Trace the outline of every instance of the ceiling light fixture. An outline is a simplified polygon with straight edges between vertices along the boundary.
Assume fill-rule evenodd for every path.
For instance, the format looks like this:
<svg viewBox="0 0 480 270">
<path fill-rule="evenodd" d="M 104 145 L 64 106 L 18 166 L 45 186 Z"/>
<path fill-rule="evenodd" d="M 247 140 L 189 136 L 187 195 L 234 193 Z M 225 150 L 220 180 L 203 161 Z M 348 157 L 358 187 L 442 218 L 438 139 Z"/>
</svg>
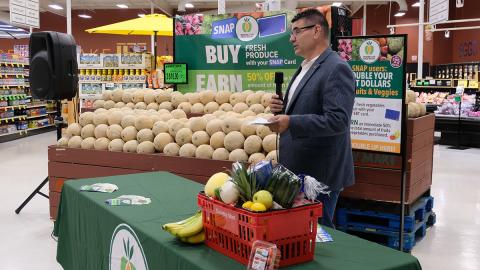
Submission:
<svg viewBox="0 0 480 270">
<path fill-rule="evenodd" d="M 138 17 L 142 17 L 141 18 L 145 17 L 145 14 L 138 14 Z"/>
<path fill-rule="evenodd" d="M 59 5 L 55 4 L 50 4 L 49 7 L 56 10 L 63 10 L 63 7 Z"/>
<path fill-rule="evenodd" d="M 86 19 L 89 19 L 93 17 L 87 14 L 79 14 L 78 17 Z"/>
<path fill-rule="evenodd" d="M 117 4 L 116 6 L 119 8 L 126 9 L 129 7 L 125 4 Z"/>
<path fill-rule="evenodd" d="M 342 4 L 342 2 L 334 2 L 333 1 L 332 6 L 336 7 L 340 7 Z"/>
<path fill-rule="evenodd" d="M 398 12 L 393 16 L 397 17 L 401 17 L 405 15 L 407 13 L 403 11 L 400 11 Z"/>
<path fill-rule="evenodd" d="M 414 2 L 416 3 L 412 4 L 412 7 L 420 7 L 420 2 Z"/>
<path fill-rule="evenodd" d="M 194 8 L 194 5 L 191 3 L 186 3 L 185 6 L 185 8 Z"/>
</svg>

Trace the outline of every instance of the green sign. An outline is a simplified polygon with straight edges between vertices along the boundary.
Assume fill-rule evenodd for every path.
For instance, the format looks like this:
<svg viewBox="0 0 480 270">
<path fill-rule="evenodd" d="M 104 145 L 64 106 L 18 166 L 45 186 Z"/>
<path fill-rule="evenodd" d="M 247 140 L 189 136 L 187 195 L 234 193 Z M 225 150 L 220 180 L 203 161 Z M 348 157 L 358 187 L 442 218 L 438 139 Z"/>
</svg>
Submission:
<svg viewBox="0 0 480 270">
<path fill-rule="evenodd" d="M 404 68 L 406 56 L 405 50 L 406 42 L 406 36 L 402 35 L 388 35 L 390 36 L 356 37 L 339 39 L 338 51 L 340 56 L 349 63 L 356 77 L 356 95 L 351 126 L 352 149 L 357 149 L 401 154 L 402 130 L 402 121 L 404 98 L 405 68 Z"/>
<path fill-rule="evenodd" d="M 254 13 L 239 13 L 223 15 L 193 15 L 177 16 L 175 22 L 175 62 L 188 63 L 188 71 L 189 83 L 178 87 L 181 92 L 188 92 L 206 90 L 213 90 L 217 91 L 224 90 L 232 91 L 255 90 L 275 90 L 274 73 L 278 71 L 284 72 L 285 79 L 284 90 L 303 59 L 294 54 L 293 47 L 289 40 L 290 22 L 296 12 L 256 12 Z"/>
<path fill-rule="evenodd" d="M 166 84 L 188 84 L 187 64 L 183 63 L 174 63 L 172 64 L 164 64 L 164 80 Z"/>
</svg>

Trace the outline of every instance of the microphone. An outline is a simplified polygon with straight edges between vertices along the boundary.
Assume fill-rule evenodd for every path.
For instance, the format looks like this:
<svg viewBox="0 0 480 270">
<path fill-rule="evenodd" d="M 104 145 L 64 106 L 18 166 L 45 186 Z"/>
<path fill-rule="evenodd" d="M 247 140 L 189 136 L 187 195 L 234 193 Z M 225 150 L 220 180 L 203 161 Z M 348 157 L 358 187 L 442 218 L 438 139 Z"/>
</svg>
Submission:
<svg viewBox="0 0 480 270">
<path fill-rule="evenodd" d="M 283 100 L 282 87 L 282 85 L 284 81 L 284 76 L 283 72 L 275 72 L 275 79 L 276 89 L 276 93 L 279 97 L 279 99 Z"/>
</svg>

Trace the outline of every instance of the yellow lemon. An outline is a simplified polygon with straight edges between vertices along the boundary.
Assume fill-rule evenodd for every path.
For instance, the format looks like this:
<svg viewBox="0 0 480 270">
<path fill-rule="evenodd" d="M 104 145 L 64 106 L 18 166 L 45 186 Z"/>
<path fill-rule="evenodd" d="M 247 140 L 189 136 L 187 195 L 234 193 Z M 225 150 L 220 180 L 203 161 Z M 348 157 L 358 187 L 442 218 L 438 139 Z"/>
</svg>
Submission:
<svg viewBox="0 0 480 270">
<path fill-rule="evenodd" d="M 246 209 L 250 209 L 253 203 L 252 201 L 248 201 L 242 204 L 242 208 Z"/>
<path fill-rule="evenodd" d="M 260 203 L 256 202 L 258 203 L 253 203 L 250 208 L 250 210 L 257 212 L 263 212 L 267 210 L 265 206 L 261 203 Z"/>
</svg>

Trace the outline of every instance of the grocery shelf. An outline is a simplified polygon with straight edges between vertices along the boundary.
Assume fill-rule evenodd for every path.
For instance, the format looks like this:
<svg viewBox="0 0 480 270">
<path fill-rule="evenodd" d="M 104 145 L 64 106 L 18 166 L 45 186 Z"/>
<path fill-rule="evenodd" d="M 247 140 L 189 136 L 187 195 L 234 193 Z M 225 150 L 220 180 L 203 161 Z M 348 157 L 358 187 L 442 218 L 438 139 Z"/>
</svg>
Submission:
<svg viewBox="0 0 480 270">
<path fill-rule="evenodd" d="M 29 131 L 34 130 L 36 130 L 49 127 L 56 126 L 53 124 L 49 124 L 49 125 L 38 127 L 32 128 L 28 128 Z"/>
<path fill-rule="evenodd" d="M 0 100 L 7 100 L 24 99 L 29 97 L 24 94 L 13 94 L 9 95 L 0 95 Z"/>
<path fill-rule="evenodd" d="M 9 133 L 0 134 L 0 137 L 11 135 L 13 135 L 23 133 L 27 133 L 27 130 L 17 130 L 17 131 Z"/>
<path fill-rule="evenodd" d="M 40 104 L 27 106 L 27 109 L 34 108 L 44 107 L 48 104 L 44 103 L 46 104 Z"/>
<path fill-rule="evenodd" d="M 15 106 L 10 106 L 0 107 L 0 111 L 2 110 L 17 109 L 25 109 L 27 108 L 26 105 L 13 105 Z"/>
<path fill-rule="evenodd" d="M 11 121 L 12 122 L 13 122 L 17 120 L 23 120 L 27 119 L 27 116 L 25 115 L 19 115 L 21 116 L 17 116 L 6 118 L 0 118 L 0 123 L 7 123 Z"/>
<path fill-rule="evenodd" d="M 21 85 L 0 85 L 0 88 L 6 89 L 9 88 L 14 88 L 12 87 L 18 88 L 22 88 L 26 86 L 25 84 Z"/>
<path fill-rule="evenodd" d="M 33 128 L 32 128 L 11 133 L 5 134 L 0 134 L 0 143 L 14 140 L 27 137 L 36 135 L 55 130 L 55 126 L 53 125 L 49 125 L 41 127 Z M 54 136 L 56 135 L 51 135 Z"/>
<path fill-rule="evenodd" d="M 28 65 L 28 63 L 12 62 L 0 62 L 0 66 L 12 66 L 23 67 Z"/>
<path fill-rule="evenodd" d="M 42 115 L 28 116 L 27 119 L 39 118 L 42 117 L 48 116 L 48 114 L 42 114 Z"/>
</svg>

